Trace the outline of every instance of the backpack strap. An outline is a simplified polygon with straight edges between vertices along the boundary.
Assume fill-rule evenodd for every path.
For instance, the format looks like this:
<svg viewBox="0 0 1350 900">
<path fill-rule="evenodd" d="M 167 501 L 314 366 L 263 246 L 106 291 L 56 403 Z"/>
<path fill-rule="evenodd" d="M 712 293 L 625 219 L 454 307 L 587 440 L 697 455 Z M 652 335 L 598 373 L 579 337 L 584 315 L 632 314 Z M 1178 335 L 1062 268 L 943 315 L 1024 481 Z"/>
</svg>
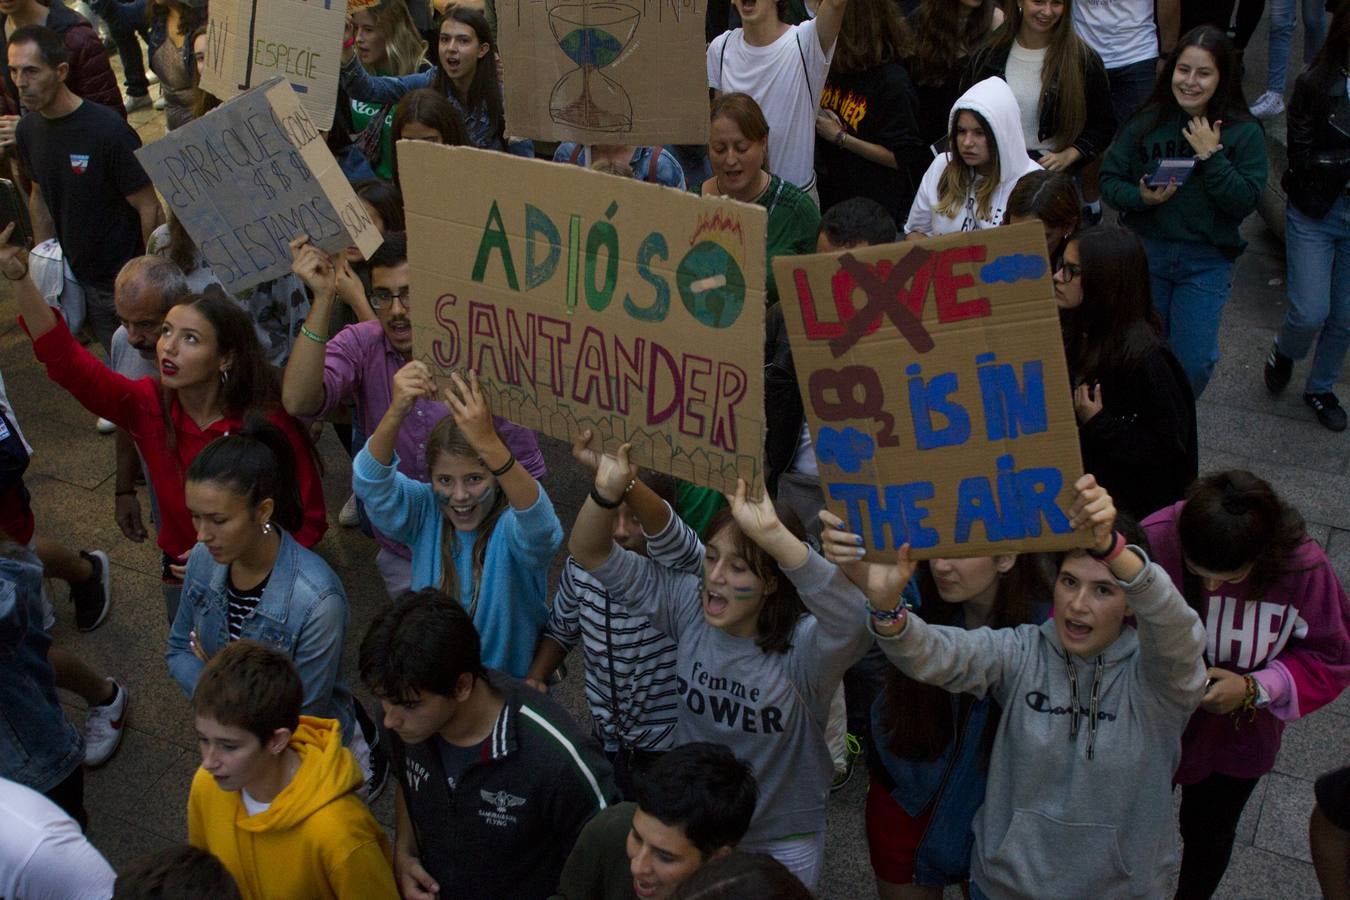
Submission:
<svg viewBox="0 0 1350 900">
<path fill-rule="evenodd" d="M 658 144 L 651 147 L 652 152 L 644 180 L 650 183 L 657 183 L 657 178 L 658 164 L 663 150 L 663 146 Z"/>
<path fill-rule="evenodd" d="M 576 165 L 578 162 L 584 149 L 584 143 L 576 142 L 569 156 L 568 161 L 569 164 Z"/>
</svg>

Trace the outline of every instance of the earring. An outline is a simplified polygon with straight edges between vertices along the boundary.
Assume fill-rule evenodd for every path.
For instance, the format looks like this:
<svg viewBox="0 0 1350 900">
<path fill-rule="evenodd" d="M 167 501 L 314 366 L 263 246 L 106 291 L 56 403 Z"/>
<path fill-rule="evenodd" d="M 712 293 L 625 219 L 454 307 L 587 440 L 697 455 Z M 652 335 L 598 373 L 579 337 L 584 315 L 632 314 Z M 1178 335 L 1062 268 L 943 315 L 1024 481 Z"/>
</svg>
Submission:
<svg viewBox="0 0 1350 900">
<path fill-rule="evenodd" d="M 269 521 L 262 523 L 261 529 L 264 535 L 270 535 L 272 531 L 272 523 Z"/>
<path fill-rule="evenodd" d="M 228 384 L 229 376 L 229 369 L 221 369 L 219 378 L 221 385 L 224 386 Z"/>
</svg>

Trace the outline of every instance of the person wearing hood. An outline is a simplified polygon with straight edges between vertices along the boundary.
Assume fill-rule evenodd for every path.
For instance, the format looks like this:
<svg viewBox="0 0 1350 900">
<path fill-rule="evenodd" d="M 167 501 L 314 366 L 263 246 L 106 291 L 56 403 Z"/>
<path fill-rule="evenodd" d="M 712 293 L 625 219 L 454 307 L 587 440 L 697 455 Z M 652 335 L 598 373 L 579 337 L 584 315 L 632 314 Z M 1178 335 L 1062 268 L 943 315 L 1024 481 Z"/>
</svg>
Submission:
<svg viewBox="0 0 1350 900">
<path fill-rule="evenodd" d="M 865 594 L 872 630 L 887 658 L 909 678 L 951 691 L 990 696 L 1003 708 L 989 761 L 985 799 L 973 822 L 970 893 L 973 899 L 1043 897 L 1150 898 L 1167 895 L 1177 855 L 1171 794 L 1171 777 L 1180 759 L 1182 731 L 1205 691 L 1205 630 L 1164 569 L 1149 560 L 1137 525 L 1117 520 L 1113 500 L 1090 474 L 1075 483 L 1077 496 L 1069 514 L 1074 528 L 1091 533 L 1091 547 L 1062 554 L 1053 592 L 1054 619 L 1041 625 L 976 630 L 927 624 L 899 602 L 916 567 L 905 544 L 892 566 L 862 562 L 862 537 L 827 527 L 823 535 L 824 551 Z M 1116 530 L 1118 525 L 1131 534 L 1131 544 Z"/>
<path fill-rule="evenodd" d="M 949 119 L 949 150 L 933 160 L 921 182 L 904 229 L 908 240 L 1001 226 L 1009 196 L 1020 177 L 1041 167 L 1027 156 L 1019 106 L 1010 86 L 1000 78 L 990 77 L 972 86 L 953 105 Z"/>
<path fill-rule="evenodd" d="M 245 899 L 270 897 L 397 899 L 388 839 L 357 793 L 364 780 L 358 763 L 343 745 L 337 721 L 300 715 L 303 685 L 291 659 L 259 643 L 244 640 L 231 643 L 209 662 L 200 676 L 192 699 L 202 763 L 193 780 L 188 805 L 188 842 L 215 855 L 232 875 Z"/>
</svg>

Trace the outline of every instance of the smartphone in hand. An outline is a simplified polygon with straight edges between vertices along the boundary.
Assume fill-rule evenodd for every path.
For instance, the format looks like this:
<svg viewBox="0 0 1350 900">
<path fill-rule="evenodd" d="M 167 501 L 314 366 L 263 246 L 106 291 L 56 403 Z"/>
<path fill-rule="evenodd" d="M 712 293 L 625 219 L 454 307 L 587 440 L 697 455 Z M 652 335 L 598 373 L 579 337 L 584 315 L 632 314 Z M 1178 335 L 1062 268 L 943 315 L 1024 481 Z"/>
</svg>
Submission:
<svg viewBox="0 0 1350 900">
<path fill-rule="evenodd" d="M 17 223 L 8 240 L 9 245 L 19 246 L 31 249 L 33 245 L 33 232 L 26 198 L 12 181 L 0 178 L 0 230 L 12 223 Z"/>
<path fill-rule="evenodd" d="M 1147 186 L 1156 188 L 1166 187 L 1174 181 L 1177 186 L 1184 184 L 1194 170 L 1197 160 L 1193 157 L 1165 158 L 1160 161 L 1158 167 L 1147 179 Z"/>
</svg>

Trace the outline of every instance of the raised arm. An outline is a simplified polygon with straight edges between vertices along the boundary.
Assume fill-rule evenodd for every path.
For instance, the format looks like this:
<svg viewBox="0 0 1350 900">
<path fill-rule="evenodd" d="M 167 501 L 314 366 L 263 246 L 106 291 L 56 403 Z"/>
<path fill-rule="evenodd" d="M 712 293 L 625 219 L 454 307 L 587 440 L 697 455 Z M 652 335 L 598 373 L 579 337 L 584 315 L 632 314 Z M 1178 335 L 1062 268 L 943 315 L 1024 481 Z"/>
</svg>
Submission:
<svg viewBox="0 0 1350 900">
<path fill-rule="evenodd" d="M 616 457 L 598 453 L 584 458 L 595 463 L 595 478 L 591 492 L 579 512 L 569 539 L 569 551 L 578 564 L 588 571 L 595 571 L 609 558 L 614 548 L 613 533 L 619 505 L 631 488 L 638 486 L 637 468 L 629 462 L 630 444 L 625 443 L 618 448 Z M 587 430 L 579 439 L 583 451 L 591 433 Z"/>
<path fill-rule="evenodd" d="M 0 275 L 13 284 L 15 300 L 31 339 L 36 340 L 51 330 L 56 324 L 55 314 L 42 297 L 29 275 L 29 254 L 25 248 L 9 244 L 8 239 L 16 224 L 11 223 L 0 231 Z M 35 195 L 38 190 L 35 183 L 34 187 Z"/>
<path fill-rule="evenodd" d="M 540 487 L 527 470 L 517 463 L 515 456 L 506 446 L 495 429 L 491 412 L 475 371 L 470 369 L 467 382 L 456 372 L 451 374 L 450 382 L 443 394 L 455 423 L 492 474 L 514 510 L 523 511 L 532 508 L 540 497 Z"/>
<path fill-rule="evenodd" d="M 657 495 L 637 476 L 636 468 L 632 467 L 631 477 L 623 490 L 620 502 L 627 503 L 638 519 L 644 532 L 649 535 L 659 534 L 665 529 L 672 515 L 669 505 Z M 572 450 L 573 458 L 593 474 L 597 472 L 604 456 L 603 451 L 589 446 L 593 438 L 593 432 L 586 428 L 573 441 Z"/>
<path fill-rule="evenodd" d="M 323 406 L 325 401 L 323 372 L 332 311 L 336 296 L 337 268 L 332 257 L 311 243 L 308 235 L 303 235 L 290 242 L 293 273 L 302 279 L 312 294 L 311 307 L 300 333 L 304 339 L 295 341 L 284 371 L 282 386 L 282 403 L 287 412 L 295 416 L 315 415 Z"/>
<path fill-rule="evenodd" d="M 822 51 L 828 56 L 839 35 L 848 0 L 820 0 L 815 18 L 817 34 Z"/>
<path fill-rule="evenodd" d="M 367 443 L 367 449 L 376 462 L 384 466 L 392 465 L 398 435 L 404 421 L 419 398 L 436 399 L 435 383 L 429 368 L 422 361 L 412 360 L 397 371 L 393 380 L 391 403 Z"/>
</svg>

